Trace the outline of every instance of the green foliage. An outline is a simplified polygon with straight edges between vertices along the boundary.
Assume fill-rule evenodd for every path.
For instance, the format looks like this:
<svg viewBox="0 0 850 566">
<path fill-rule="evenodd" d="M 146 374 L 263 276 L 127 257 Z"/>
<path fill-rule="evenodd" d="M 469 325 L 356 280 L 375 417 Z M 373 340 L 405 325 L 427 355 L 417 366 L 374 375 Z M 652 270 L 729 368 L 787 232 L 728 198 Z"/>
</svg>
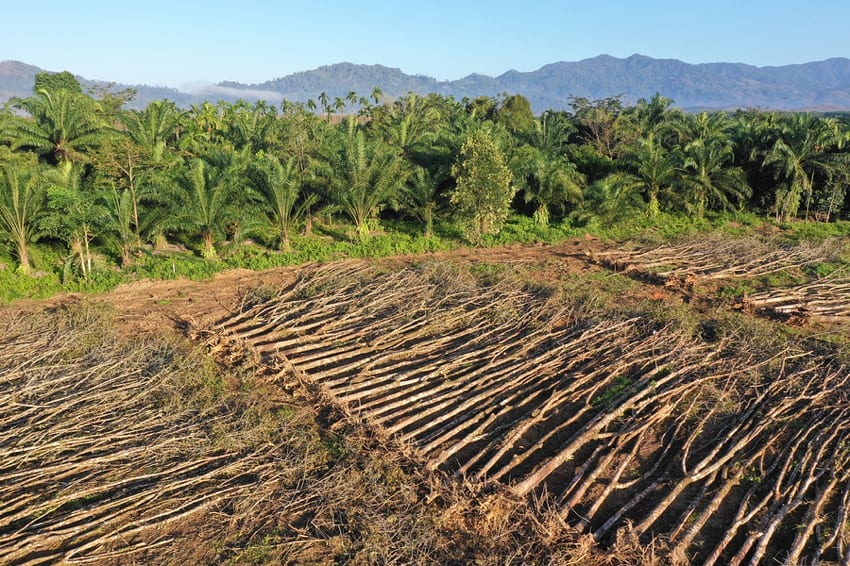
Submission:
<svg viewBox="0 0 850 566">
<path fill-rule="evenodd" d="M 35 277 L 30 275 L 15 272 L 9 269 L 0 269 L 0 302 L 6 303 L 25 298 L 39 299 L 54 295 L 65 290 L 57 273 L 49 273 Z"/>
<path fill-rule="evenodd" d="M 205 280 L 209 279 L 225 267 L 225 263 L 209 261 L 200 258 L 184 255 L 156 256 L 147 255 L 140 260 L 132 264 L 126 271 L 129 276 L 165 280 L 184 278 L 191 280 Z"/>
<path fill-rule="evenodd" d="M 68 161 L 78 162 L 86 160 L 88 152 L 98 145 L 111 133 L 103 119 L 101 109 L 97 102 L 85 95 L 68 90 L 60 90 L 52 91 L 40 90 L 32 97 L 24 99 L 14 99 L 10 101 L 12 107 L 25 112 L 26 116 L 15 114 L 9 117 L 3 126 L 2 137 L 9 141 L 13 149 L 26 148 L 46 157 L 53 163 Z"/>
<path fill-rule="evenodd" d="M 61 90 L 65 90 L 73 93 L 82 94 L 82 86 L 72 73 L 65 71 L 56 73 L 44 72 L 40 72 L 35 75 L 33 92 L 37 93 L 42 90 L 49 92 L 55 92 Z"/>
<path fill-rule="evenodd" d="M 475 244 L 481 244 L 483 234 L 498 234 L 507 217 L 515 191 L 510 171 L 492 133 L 487 128 L 479 128 L 471 134 L 463 144 L 458 161 L 452 169 L 452 174 L 458 183 L 450 195 L 450 201 L 455 206 L 456 214 L 466 226 L 468 238 Z"/>
<path fill-rule="evenodd" d="M 557 243 L 578 233 L 568 223 L 554 224 L 542 224 L 529 217 L 513 214 L 507 218 L 499 234 L 483 237 L 483 242 L 490 246 L 501 245 L 508 245 L 518 243 Z"/>
<path fill-rule="evenodd" d="M 232 177 L 233 170 L 226 165 L 222 167 L 199 158 L 191 161 L 188 171 L 177 178 L 177 191 L 175 200 L 179 209 L 172 213 L 171 219 L 166 222 L 166 226 L 174 230 L 183 231 L 202 239 L 201 255 L 206 259 L 215 259 L 219 256 L 215 243 L 224 237 L 227 224 L 234 219 L 234 209 Z"/>
<path fill-rule="evenodd" d="M 638 216 L 644 209 L 646 204 L 641 195 L 641 189 L 642 183 L 634 176 L 623 173 L 615 173 L 589 186 L 584 192 L 584 203 L 582 208 L 574 212 L 571 216 L 581 224 L 593 227 L 609 227 L 628 218 Z"/>
<path fill-rule="evenodd" d="M 547 111 L 535 117 L 524 97 L 507 95 L 458 101 L 435 94 L 384 101 L 376 90 L 373 103 L 355 94 L 325 93 L 319 99 L 324 117 L 301 104 L 283 103 L 280 112 L 264 103 L 206 103 L 184 112 L 171 102 L 153 102 L 141 111 L 122 111 L 120 97 L 93 99 L 63 74 L 42 76 L 32 97 L 13 100 L 0 114 L 0 250 L 12 270 L 49 270 L 71 287 L 92 288 L 129 277 L 206 277 L 228 266 L 261 268 L 346 257 L 372 257 L 452 248 L 464 240 L 479 245 L 548 242 L 586 233 L 612 239 L 639 238 L 649 242 L 710 229 L 738 235 L 763 226 L 792 242 L 848 236 L 850 168 L 847 122 L 823 116 L 756 111 L 686 115 L 660 94 L 627 108 L 617 96 L 603 100 L 573 99 L 573 113 Z M 188 248 L 215 262 L 161 252 Z M 359 104 L 357 115 L 341 121 L 338 114 Z M 767 213 L 773 213 L 776 225 L 765 226 Z"/>
<path fill-rule="evenodd" d="M 781 226 L 786 233 L 786 237 L 792 241 L 812 241 L 816 242 L 825 240 L 831 238 L 841 238 L 850 236 L 850 221 L 843 221 L 827 222 L 798 221 L 782 223 Z"/>
<path fill-rule="evenodd" d="M 563 213 L 570 205 L 574 206 L 580 203 L 585 180 L 583 175 L 577 171 L 576 165 L 564 157 L 531 146 L 526 145 L 516 149 L 509 162 L 517 188 L 522 190 L 525 202 L 533 204 L 535 221 L 544 226 L 549 225 L 551 211 Z"/>
<path fill-rule="evenodd" d="M 320 175 L 326 186 L 328 195 L 333 205 L 347 216 L 355 226 L 358 237 L 362 242 L 368 240 L 373 228 L 377 228 L 378 213 L 402 188 L 407 174 L 400 156 L 381 140 L 368 140 L 352 116 L 348 121 L 346 133 L 334 143 L 329 144 L 322 152 L 323 161 L 320 165 Z"/>
<path fill-rule="evenodd" d="M 90 279 L 94 265 L 91 247 L 92 242 L 110 221 L 109 211 L 104 204 L 105 195 L 84 185 L 84 171 L 82 166 L 67 161 L 62 163 L 48 173 L 47 206 L 45 213 L 41 218 L 40 226 L 46 235 L 61 239 L 68 247 L 72 258 L 76 258 L 78 268 L 84 279 Z"/>
<path fill-rule="evenodd" d="M 610 386 L 591 400 L 591 405 L 598 406 L 607 407 L 616 399 L 628 390 L 634 381 L 630 376 L 620 375 L 615 378 Z"/>
<path fill-rule="evenodd" d="M 281 163 L 277 158 L 268 155 L 263 159 L 258 161 L 254 168 L 260 196 L 259 205 L 264 213 L 265 225 L 276 233 L 280 249 L 288 252 L 291 248 L 291 233 L 295 224 L 303 219 L 311 206 L 317 199 L 315 194 L 303 199 L 301 199 L 301 179 L 294 159 L 285 164 Z"/>
<path fill-rule="evenodd" d="M 22 163 L 9 162 L 0 164 L 0 238 L 13 246 L 19 265 L 18 269 L 25 274 L 31 272 L 31 264 L 29 254 L 29 246 L 38 238 L 37 219 L 43 208 L 45 199 L 45 180 L 32 165 L 28 166 Z"/>
</svg>

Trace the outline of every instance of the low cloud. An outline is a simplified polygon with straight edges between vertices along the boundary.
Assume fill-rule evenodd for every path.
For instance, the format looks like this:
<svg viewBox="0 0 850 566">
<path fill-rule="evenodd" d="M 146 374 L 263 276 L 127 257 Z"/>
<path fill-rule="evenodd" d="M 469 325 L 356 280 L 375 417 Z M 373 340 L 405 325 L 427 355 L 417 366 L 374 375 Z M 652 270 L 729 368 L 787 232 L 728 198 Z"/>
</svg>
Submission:
<svg viewBox="0 0 850 566">
<path fill-rule="evenodd" d="M 193 82 L 182 85 L 180 90 L 187 93 L 198 96 L 240 98 L 249 101 L 263 100 L 274 103 L 280 103 L 283 99 L 283 95 L 273 91 L 258 89 L 241 88 L 229 87 L 202 82 Z"/>
</svg>

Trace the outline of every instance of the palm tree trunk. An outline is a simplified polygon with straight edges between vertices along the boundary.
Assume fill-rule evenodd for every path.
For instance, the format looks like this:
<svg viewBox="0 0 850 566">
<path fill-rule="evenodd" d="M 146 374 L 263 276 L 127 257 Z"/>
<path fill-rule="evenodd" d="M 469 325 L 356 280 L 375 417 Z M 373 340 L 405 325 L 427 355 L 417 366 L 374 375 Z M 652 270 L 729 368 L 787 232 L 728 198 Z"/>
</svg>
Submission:
<svg viewBox="0 0 850 566">
<path fill-rule="evenodd" d="M 19 263 L 19 271 L 24 274 L 28 275 L 31 271 L 31 266 L 29 258 L 27 243 L 25 239 L 19 239 L 16 244 Z"/>
<path fill-rule="evenodd" d="M 71 241 L 70 246 L 72 255 L 76 257 L 79 262 L 81 271 L 84 278 L 88 280 L 87 264 L 85 260 L 84 246 L 81 238 L 75 235 Z"/>
<path fill-rule="evenodd" d="M 424 210 L 425 228 L 425 238 L 431 238 L 433 235 L 434 206 L 433 203 L 427 203 Z"/>
<path fill-rule="evenodd" d="M 289 234 L 289 228 L 285 222 L 281 221 L 279 228 L 280 246 L 280 250 L 287 252 L 291 251 L 291 246 Z"/>
<path fill-rule="evenodd" d="M 91 235 L 89 230 L 86 225 L 84 228 L 84 236 L 83 241 L 85 258 L 87 269 L 87 273 L 89 277 L 92 272 L 93 261 L 90 246 Z"/>
<path fill-rule="evenodd" d="M 204 248 L 202 256 L 207 259 L 213 259 L 217 258 L 217 252 L 214 245 L 214 237 L 212 232 L 206 232 L 203 234 Z"/>
</svg>

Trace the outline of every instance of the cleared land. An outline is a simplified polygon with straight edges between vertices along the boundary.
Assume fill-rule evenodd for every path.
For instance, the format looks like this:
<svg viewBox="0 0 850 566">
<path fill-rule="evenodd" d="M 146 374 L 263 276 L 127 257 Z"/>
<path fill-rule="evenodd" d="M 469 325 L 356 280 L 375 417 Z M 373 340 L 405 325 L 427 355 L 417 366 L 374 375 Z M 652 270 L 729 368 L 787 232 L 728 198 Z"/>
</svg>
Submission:
<svg viewBox="0 0 850 566">
<path fill-rule="evenodd" d="M 669 245 L 606 249 L 592 241 L 372 262 L 347 261 L 258 274 L 239 272 L 206 283 L 164 282 L 125 287 L 96 300 L 115 304 L 115 325 L 136 339 L 90 350 L 51 345 L 77 342 L 74 323 L 59 325 L 53 334 L 9 310 L 0 383 L 4 446 L 0 484 L 0 553 L 34 562 L 88 557 L 101 561 L 132 551 L 153 559 L 176 559 L 176 547 L 198 549 L 199 560 L 248 561 L 248 549 L 268 560 L 394 562 L 704 563 L 709 564 L 847 562 L 850 558 L 850 457 L 846 426 L 850 374 L 845 343 L 848 290 L 839 258 L 846 253 L 841 242 L 788 246 L 767 240 L 702 238 Z M 149 331 L 166 323 L 188 333 L 234 374 L 209 394 L 209 383 L 198 385 L 170 364 L 144 369 L 162 357 Z M 804 330 L 780 324 L 770 296 L 808 303 L 792 317 Z M 52 303 L 60 311 L 91 312 L 90 300 L 63 298 Z M 366 509 L 359 517 L 341 501 L 358 502 Z M 303 468 L 287 459 L 314 455 Z M 56 362 L 81 354 L 88 364 Z M 370 478 L 353 489 L 347 476 Z M 206 525 L 190 537 L 192 520 Z M 164 357 L 179 366 L 183 354 Z M 312 422 L 299 410 L 312 406 Z"/>
</svg>

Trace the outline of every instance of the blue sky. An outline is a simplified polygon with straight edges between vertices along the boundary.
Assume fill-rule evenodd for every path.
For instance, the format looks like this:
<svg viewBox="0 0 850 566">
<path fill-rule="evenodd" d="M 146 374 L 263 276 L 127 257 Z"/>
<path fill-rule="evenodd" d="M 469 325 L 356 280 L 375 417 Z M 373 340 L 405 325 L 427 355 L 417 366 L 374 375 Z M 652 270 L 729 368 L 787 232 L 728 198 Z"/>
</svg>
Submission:
<svg viewBox="0 0 850 566">
<path fill-rule="evenodd" d="M 68 70 L 91 79 L 181 87 L 196 83 L 230 80 L 255 83 L 341 61 L 397 67 L 410 74 L 422 74 L 441 79 L 457 79 L 474 72 L 495 76 L 511 69 L 530 71 L 552 62 L 580 60 L 604 53 L 622 58 L 637 53 L 659 58 L 675 58 L 691 63 L 726 61 L 747 63 L 760 66 L 799 63 L 834 57 L 850 57 L 850 0 L 595 0 L 591 1 L 413 0 L 380 1 L 280 0 L 148 0 L 130 2 L 83 0 L 26 2 L 6 0 L 0 8 L 4 23 L 0 40 L 0 60 L 17 59 L 53 71 Z"/>
</svg>

